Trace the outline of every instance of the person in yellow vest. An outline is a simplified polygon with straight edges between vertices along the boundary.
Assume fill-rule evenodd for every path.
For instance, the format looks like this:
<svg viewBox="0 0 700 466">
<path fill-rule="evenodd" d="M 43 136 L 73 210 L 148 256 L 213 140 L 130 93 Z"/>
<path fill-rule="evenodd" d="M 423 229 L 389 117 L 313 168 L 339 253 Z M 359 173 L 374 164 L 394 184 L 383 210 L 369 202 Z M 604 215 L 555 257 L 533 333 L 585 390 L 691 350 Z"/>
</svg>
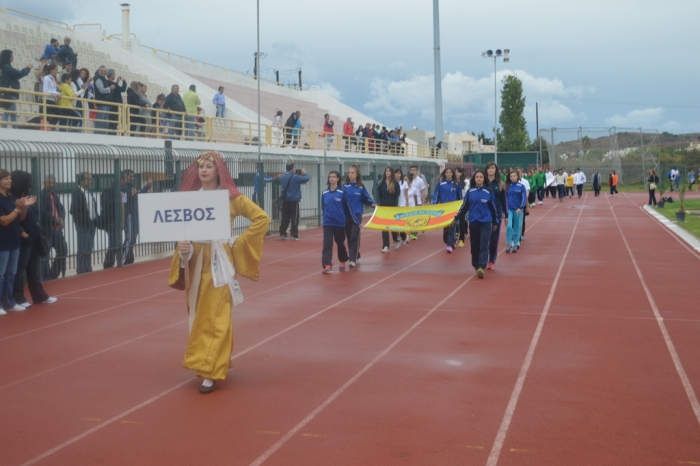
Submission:
<svg viewBox="0 0 700 466">
<path fill-rule="evenodd" d="M 574 178 L 573 173 L 571 173 L 566 176 L 566 194 L 571 198 L 573 197 L 574 189 L 573 190 L 574 182 Z"/>
<path fill-rule="evenodd" d="M 227 190 L 229 194 L 231 223 L 239 215 L 252 223 L 243 234 L 227 241 L 180 242 L 173 257 L 169 278 L 169 286 L 185 291 L 188 308 L 190 333 L 184 359 L 184 367 L 195 370 L 197 376 L 203 379 L 199 393 L 209 393 L 213 391 L 216 383 L 225 379 L 229 368 L 233 346 L 232 312 L 234 306 L 240 304 L 243 298 L 237 279 L 238 275 L 254 280 L 258 279 L 264 237 L 267 232 L 270 220 L 266 213 L 254 203 L 239 192 L 220 154 L 212 151 L 200 155 L 183 174 L 180 191 L 217 190 Z"/>
</svg>

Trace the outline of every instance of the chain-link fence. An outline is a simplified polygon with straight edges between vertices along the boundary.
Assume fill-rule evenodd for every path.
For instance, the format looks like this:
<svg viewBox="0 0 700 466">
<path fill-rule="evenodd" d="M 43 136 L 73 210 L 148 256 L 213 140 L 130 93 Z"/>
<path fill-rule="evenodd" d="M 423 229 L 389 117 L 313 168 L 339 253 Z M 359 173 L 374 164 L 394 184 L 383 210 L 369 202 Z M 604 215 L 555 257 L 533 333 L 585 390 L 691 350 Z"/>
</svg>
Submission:
<svg viewBox="0 0 700 466">
<path fill-rule="evenodd" d="M 138 197 L 148 193 L 177 191 L 183 171 L 205 150 L 172 148 L 169 144 L 162 148 L 108 145 L 55 143 L 0 140 L 0 167 L 9 171 L 22 170 L 32 174 L 32 194 L 37 196 L 42 229 L 52 249 L 51 256 L 45 262 L 44 277 L 54 275 L 56 261 L 61 272 L 77 270 L 79 252 L 78 231 L 71 207 L 79 193 L 81 179 L 90 179 L 88 189 L 95 201 L 95 215 L 100 218 L 89 257 L 90 265 L 97 268 L 117 266 L 142 258 L 152 258 L 171 253 L 175 243 L 140 243 L 138 237 Z M 300 228 L 321 225 L 320 197 L 326 186 L 328 171 L 338 170 L 344 177 L 351 165 L 358 165 L 367 189 L 376 197 L 378 180 L 386 166 L 399 167 L 406 173 L 414 162 L 426 177 L 430 186 L 435 186 L 440 169 L 435 161 L 383 156 L 348 158 L 305 155 L 299 151 L 284 155 L 263 153 L 259 163 L 257 152 L 236 152 L 220 151 L 240 191 L 263 207 L 271 218 L 270 233 L 279 231 L 280 212 L 277 207 L 281 189 L 277 176 L 284 173 L 287 163 L 293 162 L 296 169 L 306 169 L 311 181 L 302 185 L 302 200 L 300 204 Z M 239 235 L 250 224 L 246 219 L 237 218 L 232 226 L 233 235 Z M 256 175 L 262 169 L 265 183 L 256 183 Z M 53 217 L 62 217 L 63 222 L 50 222 Z"/>
<path fill-rule="evenodd" d="M 553 168 L 563 168 L 567 170 L 580 167 L 585 170 L 587 176 L 597 170 L 607 179 L 607 175 L 613 170 L 618 174 L 620 185 L 627 186 L 637 185 L 642 188 L 647 178 L 649 169 L 658 170 L 659 150 L 659 134 L 657 130 L 637 128 L 553 128 L 540 130 L 541 141 L 546 141 L 546 147 L 542 147 L 542 152 L 548 156 L 549 163 L 543 163 Z"/>
</svg>

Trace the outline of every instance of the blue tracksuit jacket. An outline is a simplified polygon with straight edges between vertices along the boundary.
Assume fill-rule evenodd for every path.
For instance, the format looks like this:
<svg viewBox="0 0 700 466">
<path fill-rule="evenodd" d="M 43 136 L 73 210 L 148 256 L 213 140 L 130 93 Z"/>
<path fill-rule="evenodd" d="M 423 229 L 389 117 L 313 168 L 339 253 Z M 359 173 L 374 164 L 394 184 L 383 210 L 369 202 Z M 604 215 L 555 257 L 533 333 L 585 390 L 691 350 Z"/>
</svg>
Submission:
<svg viewBox="0 0 700 466">
<path fill-rule="evenodd" d="M 439 184 L 435 190 L 432 200 L 433 204 L 443 203 L 447 203 L 463 199 L 462 198 L 462 191 L 461 187 L 459 183 L 453 183 L 450 181 L 444 181 Z"/>
<path fill-rule="evenodd" d="M 498 218 L 494 203 L 494 195 L 487 187 L 475 187 L 470 188 L 467 192 L 462 205 L 456 217 L 457 218 L 463 218 L 464 213 L 468 214 L 468 221 L 470 222 L 498 224 Z"/>
<path fill-rule="evenodd" d="M 337 188 L 331 191 L 330 189 L 323 192 L 322 197 L 322 202 L 323 226 L 344 227 L 346 223 L 345 206 L 346 200 L 344 190 Z"/>
<path fill-rule="evenodd" d="M 524 210 L 527 204 L 527 192 L 525 186 L 519 182 L 514 183 L 507 190 L 506 194 L 506 198 L 507 206 L 508 210 L 515 210 L 519 209 Z"/>
<path fill-rule="evenodd" d="M 342 189 L 345 193 L 346 198 L 345 211 L 348 220 L 352 220 L 356 224 L 360 224 L 362 219 L 363 211 L 363 204 L 369 206 L 375 203 L 370 195 L 364 186 L 358 186 L 354 183 L 343 185 Z"/>
</svg>

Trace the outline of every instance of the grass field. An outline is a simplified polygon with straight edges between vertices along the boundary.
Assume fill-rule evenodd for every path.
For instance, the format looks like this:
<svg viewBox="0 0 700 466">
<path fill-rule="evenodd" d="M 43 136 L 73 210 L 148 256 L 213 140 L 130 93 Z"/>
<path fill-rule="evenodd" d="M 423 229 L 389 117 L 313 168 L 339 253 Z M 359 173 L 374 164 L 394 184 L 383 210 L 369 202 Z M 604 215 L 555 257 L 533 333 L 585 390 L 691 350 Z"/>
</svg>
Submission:
<svg viewBox="0 0 700 466">
<path fill-rule="evenodd" d="M 695 199 L 693 200 L 686 200 L 684 204 L 686 211 L 686 222 L 682 223 L 678 223 L 678 225 L 685 229 L 700 239 L 700 216 L 691 214 L 688 211 L 700 212 L 700 199 Z M 674 203 L 668 204 L 667 203 L 663 209 L 657 209 L 657 211 L 672 221 L 676 221 L 675 214 L 680 209 L 680 203 L 677 199 Z"/>
</svg>

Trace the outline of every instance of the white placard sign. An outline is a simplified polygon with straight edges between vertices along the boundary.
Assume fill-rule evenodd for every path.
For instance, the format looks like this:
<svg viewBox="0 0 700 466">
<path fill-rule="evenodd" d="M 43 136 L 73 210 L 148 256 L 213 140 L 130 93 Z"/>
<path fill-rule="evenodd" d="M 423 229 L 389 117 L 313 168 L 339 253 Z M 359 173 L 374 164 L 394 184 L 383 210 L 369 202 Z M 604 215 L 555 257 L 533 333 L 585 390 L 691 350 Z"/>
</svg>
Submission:
<svg viewBox="0 0 700 466">
<path fill-rule="evenodd" d="M 140 235 L 140 242 L 189 241 L 223 240 L 231 237 L 231 226 L 229 204 L 229 192 L 225 190 L 214 190 L 210 191 L 197 191 L 145 194 L 140 194 L 138 200 Z"/>
</svg>

